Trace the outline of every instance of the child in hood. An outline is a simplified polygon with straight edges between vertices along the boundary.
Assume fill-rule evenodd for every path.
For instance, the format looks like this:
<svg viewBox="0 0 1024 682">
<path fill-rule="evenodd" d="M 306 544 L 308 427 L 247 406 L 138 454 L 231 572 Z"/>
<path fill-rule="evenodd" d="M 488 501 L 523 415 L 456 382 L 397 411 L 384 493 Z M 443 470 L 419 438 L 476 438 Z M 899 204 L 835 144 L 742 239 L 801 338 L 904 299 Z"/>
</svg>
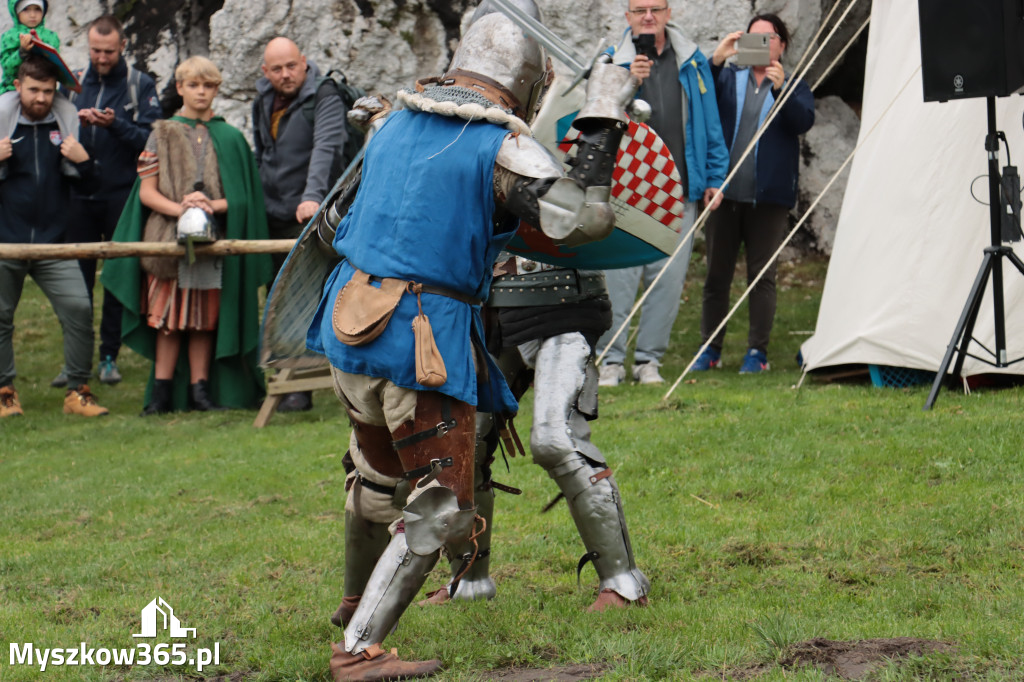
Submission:
<svg viewBox="0 0 1024 682">
<path fill-rule="evenodd" d="M 14 82 L 23 59 L 31 44 L 31 31 L 35 31 L 39 39 L 55 49 L 59 49 L 60 41 L 56 33 L 43 26 L 48 6 L 47 0 L 9 0 L 8 5 L 14 26 L 0 36 L 0 62 L 3 72 L 0 82 L 0 137 L 11 136 L 18 121 L 20 100 L 14 89 Z M 79 138 L 79 122 L 77 109 L 62 92 L 57 91 L 51 111 L 57 122 L 61 138 Z M 72 163 L 62 163 L 62 173 L 74 177 L 77 173 Z M 7 172 L 5 163 L 0 162 L 0 179 L 5 178 Z"/>
<path fill-rule="evenodd" d="M 0 37 L 0 66 L 3 70 L 2 80 L 0 80 L 0 94 L 14 89 L 13 83 L 22 60 L 21 51 L 29 49 L 30 31 L 34 30 L 40 40 L 59 51 L 60 41 L 56 33 L 44 26 L 48 5 L 47 0 L 8 0 L 8 7 L 14 25 Z"/>
</svg>

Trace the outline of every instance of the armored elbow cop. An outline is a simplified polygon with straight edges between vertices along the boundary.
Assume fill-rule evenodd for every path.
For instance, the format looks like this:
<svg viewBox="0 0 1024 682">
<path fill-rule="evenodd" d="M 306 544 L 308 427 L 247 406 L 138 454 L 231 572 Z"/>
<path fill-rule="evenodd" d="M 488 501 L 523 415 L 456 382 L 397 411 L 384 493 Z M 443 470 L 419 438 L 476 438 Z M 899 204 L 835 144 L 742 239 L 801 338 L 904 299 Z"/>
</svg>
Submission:
<svg viewBox="0 0 1024 682">
<path fill-rule="evenodd" d="M 598 63 L 594 65 L 587 89 L 587 101 L 572 124 L 581 132 L 576 141 L 576 155 L 568 160 L 571 169 L 566 175 L 560 166 L 539 144 L 521 144 L 517 141 L 506 141 L 498 157 L 498 164 L 519 175 L 509 191 L 505 207 L 540 229 L 557 243 L 571 246 L 599 240 L 608 236 L 614 226 L 615 215 L 610 203 L 611 183 L 618 149 L 627 124 L 624 108 L 632 99 L 638 83 L 627 70 L 615 65 Z"/>
</svg>

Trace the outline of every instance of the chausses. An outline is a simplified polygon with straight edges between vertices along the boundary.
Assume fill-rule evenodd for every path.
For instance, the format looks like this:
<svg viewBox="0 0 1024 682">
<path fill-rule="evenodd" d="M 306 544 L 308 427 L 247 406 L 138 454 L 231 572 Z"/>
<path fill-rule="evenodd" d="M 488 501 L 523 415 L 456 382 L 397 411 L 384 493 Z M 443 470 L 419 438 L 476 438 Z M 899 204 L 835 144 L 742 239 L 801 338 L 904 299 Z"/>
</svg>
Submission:
<svg viewBox="0 0 1024 682">
<path fill-rule="evenodd" d="M 107 415 L 109 410 L 99 405 L 86 384 L 82 384 L 77 389 L 69 389 L 65 395 L 63 412 L 66 414 L 75 414 L 87 417 L 94 417 Z"/>
<path fill-rule="evenodd" d="M 425 677 L 435 674 L 441 667 L 441 662 L 435 659 L 425 661 L 403 661 L 398 658 L 396 648 L 387 653 L 377 643 L 355 655 L 348 653 L 340 645 L 332 643 L 333 653 L 330 662 L 330 669 L 335 682 L 370 682 L 390 680 L 401 680 Z"/>
</svg>

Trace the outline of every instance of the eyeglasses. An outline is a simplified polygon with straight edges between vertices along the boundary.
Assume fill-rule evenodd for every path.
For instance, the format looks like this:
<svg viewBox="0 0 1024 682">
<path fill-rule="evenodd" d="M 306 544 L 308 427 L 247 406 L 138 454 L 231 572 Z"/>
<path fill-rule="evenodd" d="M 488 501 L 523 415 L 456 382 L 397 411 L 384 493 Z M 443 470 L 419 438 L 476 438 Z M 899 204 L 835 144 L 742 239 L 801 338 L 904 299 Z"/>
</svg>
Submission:
<svg viewBox="0 0 1024 682">
<path fill-rule="evenodd" d="M 777 33 L 772 32 L 774 33 L 765 33 L 755 34 L 758 35 L 765 35 L 769 37 L 769 39 L 776 39 L 781 40 L 781 36 Z"/>
<path fill-rule="evenodd" d="M 649 13 L 655 16 L 659 16 L 668 10 L 667 6 L 654 8 L 633 9 L 627 10 L 628 13 L 636 17 L 641 17 Z"/>
</svg>

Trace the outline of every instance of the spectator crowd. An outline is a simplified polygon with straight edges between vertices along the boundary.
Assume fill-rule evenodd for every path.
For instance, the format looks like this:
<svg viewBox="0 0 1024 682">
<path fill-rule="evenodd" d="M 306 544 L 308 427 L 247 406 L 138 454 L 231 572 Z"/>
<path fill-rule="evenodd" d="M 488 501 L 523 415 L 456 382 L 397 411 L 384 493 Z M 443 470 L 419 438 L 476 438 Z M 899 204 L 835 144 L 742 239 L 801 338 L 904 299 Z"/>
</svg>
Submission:
<svg viewBox="0 0 1024 682">
<path fill-rule="evenodd" d="M 252 108 L 252 144 L 214 112 L 221 72 L 206 57 L 190 57 L 176 68 L 173 87 L 179 100 L 174 115 L 164 119 L 153 78 L 127 62 L 125 29 L 114 15 L 99 16 L 88 27 L 89 64 L 72 71 L 59 60 L 60 39 L 45 26 L 49 0 L 8 0 L 14 26 L 0 37 L 0 243 L 176 241 L 179 217 L 194 214 L 215 237 L 294 239 L 313 216 L 346 165 L 346 106 L 334 80 L 285 36 L 266 44 Z M 703 204 L 713 210 L 707 225 L 707 272 L 702 301 L 701 334 L 708 347 L 695 361 L 694 370 L 721 368 L 725 330 L 714 333 L 728 310 L 730 284 L 741 247 L 745 251 L 748 279 L 755 277 L 783 239 L 795 199 L 799 138 L 814 122 L 813 98 L 805 82 L 792 80 L 780 63 L 790 38 L 785 25 L 775 14 L 760 14 L 751 19 L 745 32 L 767 35 L 771 53 L 766 62 L 742 67 L 729 63 L 743 30 L 728 34 L 707 57 L 675 22 L 665 0 L 629 0 L 624 38 L 608 53 L 642 83 L 637 96 L 651 104 L 650 126 L 665 141 L 680 173 L 686 202 L 680 239 L 690 230 Z M 0 418 L 24 413 L 15 385 L 14 316 L 26 277 L 32 277 L 50 301 L 63 331 L 64 361 L 51 385 L 65 388 L 63 412 L 90 417 L 107 414 L 88 384 L 93 376 L 108 386 L 123 380 L 117 364 L 122 342 L 152 362 L 142 414 L 255 407 L 266 392 L 258 364 L 258 287 L 271 284 L 284 261 L 282 254 L 187 258 L 157 257 L 112 259 L 102 269 L 97 373 L 93 374 L 95 338 L 92 294 L 97 278 L 97 260 L 0 260 Z M 645 385 L 664 381 L 659 372 L 682 296 L 692 244 L 684 244 L 641 307 L 632 371 L 627 374 L 627 334 L 610 340 L 631 309 L 639 286 L 648 287 L 669 261 L 605 272 L 613 324 L 593 346 L 606 356 L 599 370 L 600 386 L 616 386 L 630 378 Z M 771 267 L 750 296 L 750 332 L 740 374 L 768 370 L 768 345 L 775 312 L 775 270 Z M 793 90 L 744 162 L 739 159 L 786 88 Z M 279 411 L 310 410 L 311 394 L 288 394 Z M 653 46 L 637 47 L 642 36 L 653 36 Z"/>
</svg>

